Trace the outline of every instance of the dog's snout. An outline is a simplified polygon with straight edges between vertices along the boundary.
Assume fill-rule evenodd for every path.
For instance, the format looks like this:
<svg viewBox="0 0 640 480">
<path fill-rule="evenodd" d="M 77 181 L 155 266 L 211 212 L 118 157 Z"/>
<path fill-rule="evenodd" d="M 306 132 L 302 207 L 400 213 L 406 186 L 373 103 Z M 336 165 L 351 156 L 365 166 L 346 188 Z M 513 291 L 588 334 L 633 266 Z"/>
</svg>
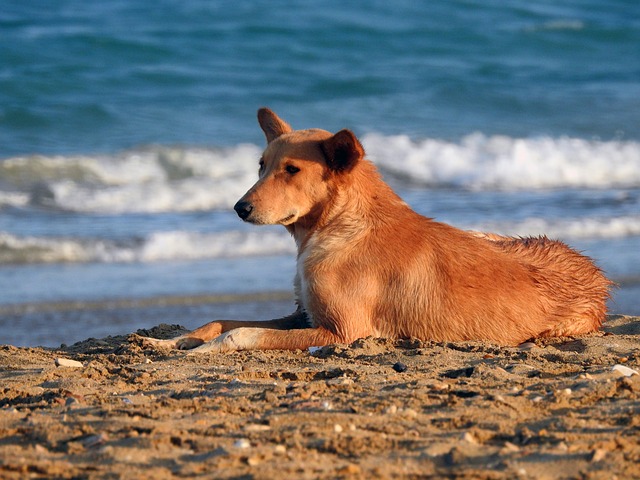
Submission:
<svg viewBox="0 0 640 480">
<path fill-rule="evenodd" d="M 241 200 L 242 201 L 238 201 L 234 207 L 234 209 L 238 215 L 242 220 L 246 220 L 250 215 L 253 210 L 254 206 L 249 202 Z"/>
</svg>

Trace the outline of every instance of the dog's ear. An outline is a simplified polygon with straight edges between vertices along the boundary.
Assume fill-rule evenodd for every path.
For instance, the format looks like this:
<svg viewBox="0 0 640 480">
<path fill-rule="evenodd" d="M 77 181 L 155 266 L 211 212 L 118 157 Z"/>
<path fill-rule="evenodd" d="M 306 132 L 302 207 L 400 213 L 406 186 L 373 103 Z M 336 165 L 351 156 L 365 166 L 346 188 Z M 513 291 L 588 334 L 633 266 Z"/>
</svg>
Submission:
<svg viewBox="0 0 640 480">
<path fill-rule="evenodd" d="M 364 157 L 364 149 L 354 133 L 347 129 L 343 129 L 331 137 L 321 143 L 321 147 L 324 154 L 329 168 L 337 172 L 347 172 L 352 169 L 355 164 Z"/>
<path fill-rule="evenodd" d="M 292 129 L 288 124 L 281 119 L 271 110 L 263 107 L 258 110 L 258 120 L 259 124 L 266 136 L 267 142 L 269 143 L 280 136 L 286 133 L 290 133 Z"/>
</svg>

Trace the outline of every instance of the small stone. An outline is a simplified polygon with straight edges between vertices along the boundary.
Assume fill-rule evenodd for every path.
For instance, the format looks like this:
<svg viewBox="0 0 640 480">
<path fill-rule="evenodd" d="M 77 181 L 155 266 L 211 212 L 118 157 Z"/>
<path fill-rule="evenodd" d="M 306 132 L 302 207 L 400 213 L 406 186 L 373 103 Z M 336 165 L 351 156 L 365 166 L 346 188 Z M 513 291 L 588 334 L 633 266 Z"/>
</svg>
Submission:
<svg viewBox="0 0 640 480">
<path fill-rule="evenodd" d="M 396 362 L 392 367 L 396 372 L 400 373 L 404 372 L 408 369 L 407 365 L 401 362 Z"/>
<path fill-rule="evenodd" d="M 385 408 L 383 412 L 384 414 L 388 414 L 392 415 L 397 413 L 398 409 L 396 405 L 393 404 L 388 407 Z"/>
<path fill-rule="evenodd" d="M 516 445 L 511 442 L 507 441 L 504 443 L 503 450 L 503 451 L 508 452 L 517 452 L 521 449 Z"/>
<path fill-rule="evenodd" d="M 342 433 L 343 431 L 343 427 L 339 424 L 335 424 L 333 428 L 335 433 Z"/>
<path fill-rule="evenodd" d="M 573 391 L 569 388 L 566 388 L 562 390 L 561 393 L 566 396 L 571 396 L 572 392 Z"/>
<path fill-rule="evenodd" d="M 105 433 L 101 433 L 96 435 L 92 435 L 83 439 L 81 443 L 86 448 L 92 448 L 104 444 L 108 439 L 108 435 Z"/>
<path fill-rule="evenodd" d="M 342 475 L 359 475 L 361 472 L 361 467 L 356 464 L 349 464 L 339 469 L 337 472 Z"/>
<path fill-rule="evenodd" d="M 333 406 L 332 405 L 329 401 L 323 401 L 321 405 L 323 409 L 323 410 L 327 411 L 332 410 Z"/>
<path fill-rule="evenodd" d="M 620 375 L 625 377 L 629 377 L 633 375 L 639 375 L 639 372 L 635 370 L 625 366 L 623 365 L 617 364 L 612 367 L 612 371 Z"/>
<path fill-rule="evenodd" d="M 233 446 L 236 448 L 242 449 L 246 449 L 251 447 L 251 444 L 249 440 L 245 438 L 240 438 L 234 442 Z"/>
<path fill-rule="evenodd" d="M 251 432 L 263 432 L 268 431 L 272 428 L 268 425 L 260 424 L 249 424 L 244 427 L 244 431 Z"/>
<path fill-rule="evenodd" d="M 250 466 L 256 466 L 261 463 L 261 459 L 259 457 L 255 456 L 247 458 L 247 464 Z"/>
<path fill-rule="evenodd" d="M 535 343 L 533 342 L 525 342 L 517 346 L 521 350 L 531 350 L 537 347 Z"/>
<path fill-rule="evenodd" d="M 406 408 L 402 410 L 402 415 L 405 417 L 412 419 L 416 418 L 418 416 L 418 412 L 415 410 L 410 408 Z"/>
<path fill-rule="evenodd" d="M 469 432 L 465 432 L 462 436 L 462 440 L 468 443 L 473 444 L 477 444 L 478 442 L 476 438 Z"/>
<path fill-rule="evenodd" d="M 604 459 L 607 454 L 607 451 L 603 449 L 596 449 L 591 452 L 591 454 L 590 461 L 594 462 L 598 462 Z"/>
<path fill-rule="evenodd" d="M 40 454 L 48 454 L 50 453 L 48 449 L 40 444 L 36 444 L 34 448 L 35 451 Z"/>
<path fill-rule="evenodd" d="M 327 385 L 334 386 L 346 385 L 350 385 L 354 384 L 354 380 L 350 378 L 346 377 L 337 377 L 326 381 Z"/>
<path fill-rule="evenodd" d="M 280 444 L 274 447 L 274 454 L 278 455 L 282 455 L 286 454 L 287 450 L 285 446 Z"/>
<path fill-rule="evenodd" d="M 58 367 L 83 368 L 83 365 L 81 362 L 69 359 L 63 358 L 56 358 L 55 361 L 55 365 Z"/>
</svg>

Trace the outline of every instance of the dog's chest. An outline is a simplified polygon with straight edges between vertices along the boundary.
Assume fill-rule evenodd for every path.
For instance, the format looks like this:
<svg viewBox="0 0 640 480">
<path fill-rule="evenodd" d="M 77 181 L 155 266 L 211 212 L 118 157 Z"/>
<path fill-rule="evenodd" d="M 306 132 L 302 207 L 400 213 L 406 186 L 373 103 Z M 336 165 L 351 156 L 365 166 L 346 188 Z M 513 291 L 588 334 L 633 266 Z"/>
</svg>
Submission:
<svg viewBox="0 0 640 480">
<path fill-rule="evenodd" d="M 296 287 L 298 300 L 304 311 L 307 317 L 309 325 L 313 328 L 315 325 L 313 315 L 313 311 L 311 303 L 311 293 L 306 264 L 309 254 L 309 249 L 306 249 L 298 255 L 296 270 Z"/>
</svg>

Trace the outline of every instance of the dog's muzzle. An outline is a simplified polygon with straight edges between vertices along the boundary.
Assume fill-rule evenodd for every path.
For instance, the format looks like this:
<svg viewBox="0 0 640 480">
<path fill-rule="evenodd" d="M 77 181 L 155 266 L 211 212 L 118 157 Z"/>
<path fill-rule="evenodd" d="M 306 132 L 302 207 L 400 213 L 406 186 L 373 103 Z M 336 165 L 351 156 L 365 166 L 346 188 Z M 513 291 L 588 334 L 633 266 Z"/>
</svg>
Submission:
<svg viewBox="0 0 640 480">
<path fill-rule="evenodd" d="M 251 214 L 254 208 L 254 206 L 249 202 L 240 200 L 235 204 L 234 209 L 238 215 L 242 220 L 246 220 Z"/>
</svg>

